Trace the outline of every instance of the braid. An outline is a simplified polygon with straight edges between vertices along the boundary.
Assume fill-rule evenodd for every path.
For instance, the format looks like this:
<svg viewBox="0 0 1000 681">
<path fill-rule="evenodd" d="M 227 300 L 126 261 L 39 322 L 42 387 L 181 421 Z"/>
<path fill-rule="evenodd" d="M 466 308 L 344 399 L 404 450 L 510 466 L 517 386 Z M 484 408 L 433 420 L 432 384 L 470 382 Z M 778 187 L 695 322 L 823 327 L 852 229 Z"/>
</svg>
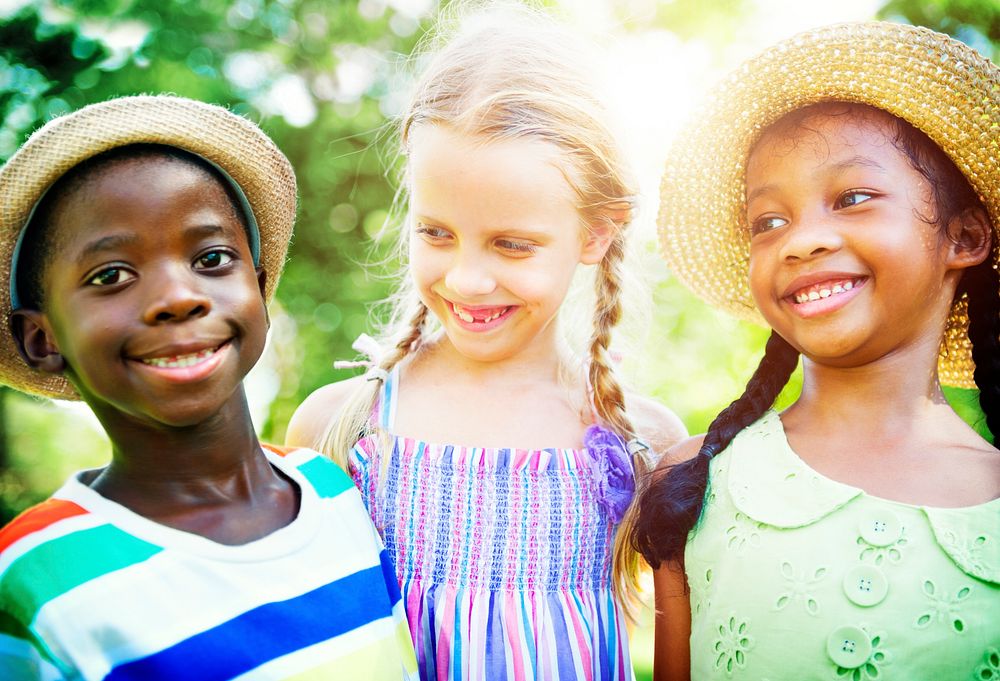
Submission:
<svg viewBox="0 0 1000 681">
<path fill-rule="evenodd" d="M 665 474 L 656 478 L 640 497 L 637 521 L 631 536 L 631 543 L 655 569 L 664 561 L 677 563 L 681 561 L 688 534 L 700 518 L 709 481 L 709 466 L 711 458 L 726 448 L 739 432 L 754 422 L 772 405 L 798 364 L 798 352 L 773 330 L 766 344 L 765 353 L 742 395 L 719 414 L 710 425 L 698 454 L 693 458 L 670 467 Z"/>
<path fill-rule="evenodd" d="M 348 400 L 340 414 L 331 420 L 319 444 L 319 449 L 347 472 L 349 464 L 349 453 L 359 439 L 371 431 L 370 416 L 379 394 L 382 381 L 376 380 L 368 380 L 363 382 L 353 396 Z M 428 309 L 421 301 L 417 300 L 391 351 L 379 363 L 376 369 L 386 375 L 408 354 L 412 351 L 421 338 Z"/>
<path fill-rule="evenodd" d="M 614 374 L 609 351 L 611 332 L 622 316 L 620 266 L 624 258 L 624 238 L 619 230 L 598 266 L 596 306 L 593 333 L 590 344 L 590 358 L 589 375 L 594 405 L 600 418 L 627 440 L 635 436 L 634 428 L 625 411 L 623 391 Z"/>
<path fill-rule="evenodd" d="M 968 336 L 972 344 L 972 354 L 975 365 L 974 380 L 980 392 L 979 401 L 986 418 L 986 425 L 996 443 L 1000 434 L 1000 278 L 989 256 L 985 261 L 967 270 L 961 279 L 959 291 L 967 295 L 969 325 Z"/>
</svg>

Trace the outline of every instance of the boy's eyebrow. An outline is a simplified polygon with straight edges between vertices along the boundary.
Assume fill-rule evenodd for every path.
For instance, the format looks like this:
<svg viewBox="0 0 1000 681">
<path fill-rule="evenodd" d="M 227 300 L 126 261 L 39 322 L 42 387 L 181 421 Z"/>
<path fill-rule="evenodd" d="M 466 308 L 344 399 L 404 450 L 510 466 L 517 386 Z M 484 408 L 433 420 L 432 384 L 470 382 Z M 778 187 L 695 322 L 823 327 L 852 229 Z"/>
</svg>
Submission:
<svg viewBox="0 0 1000 681">
<path fill-rule="evenodd" d="M 122 233 L 120 234 L 114 234 L 98 238 L 88 243 L 82 248 L 79 259 L 84 259 L 104 251 L 114 250 L 134 243 L 138 241 L 138 237 L 132 233 Z"/>
</svg>

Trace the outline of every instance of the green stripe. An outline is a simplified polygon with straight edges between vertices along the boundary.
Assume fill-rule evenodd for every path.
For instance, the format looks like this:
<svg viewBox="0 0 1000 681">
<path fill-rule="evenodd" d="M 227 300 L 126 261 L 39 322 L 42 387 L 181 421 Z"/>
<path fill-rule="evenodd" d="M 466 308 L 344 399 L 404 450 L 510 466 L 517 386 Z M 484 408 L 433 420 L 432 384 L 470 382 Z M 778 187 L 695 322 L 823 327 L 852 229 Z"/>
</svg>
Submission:
<svg viewBox="0 0 1000 681">
<path fill-rule="evenodd" d="M 13 562 L 0 580 L 0 610 L 5 610 L 25 626 L 30 625 L 39 609 L 46 603 L 90 580 L 140 562 L 159 552 L 162 548 L 138 539 L 111 525 L 103 525 L 92 529 L 84 530 L 51 540 L 33 549 Z"/>
<path fill-rule="evenodd" d="M 310 482 L 320 497 L 334 497 L 345 491 L 354 487 L 353 481 L 339 466 L 328 460 L 317 456 L 300 465 L 298 469 Z"/>
</svg>

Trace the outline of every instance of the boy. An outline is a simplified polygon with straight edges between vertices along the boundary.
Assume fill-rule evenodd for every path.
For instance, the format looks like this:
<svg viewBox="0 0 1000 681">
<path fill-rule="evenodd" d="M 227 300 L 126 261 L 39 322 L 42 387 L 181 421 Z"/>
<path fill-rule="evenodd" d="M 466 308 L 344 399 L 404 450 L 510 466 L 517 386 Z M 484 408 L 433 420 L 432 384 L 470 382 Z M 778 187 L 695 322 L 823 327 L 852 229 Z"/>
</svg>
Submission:
<svg viewBox="0 0 1000 681">
<path fill-rule="evenodd" d="M 42 127 L 0 171 L 0 277 L 8 277 L 0 301 L 11 331 L 0 336 L 0 380 L 28 393 L 87 401 L 113 444 L 110 465 L 75 475 L 49 500 L 23 514 L 0 532 L 0 679 L 160 679 L 413 678 L 415 666 L 394 574 L 355 488 L 337 466 L 306 449 L 285 453 L 261 447 L 253 430 L 241 381 L 263 351 L 267 327 L 266 303 L 274 292 L 290 239 L 295 211 L 295 179 L 287 160 L 257 126 L 223 109 L 173 96 L 127 97 L 87 107 Z"/>
</svg>

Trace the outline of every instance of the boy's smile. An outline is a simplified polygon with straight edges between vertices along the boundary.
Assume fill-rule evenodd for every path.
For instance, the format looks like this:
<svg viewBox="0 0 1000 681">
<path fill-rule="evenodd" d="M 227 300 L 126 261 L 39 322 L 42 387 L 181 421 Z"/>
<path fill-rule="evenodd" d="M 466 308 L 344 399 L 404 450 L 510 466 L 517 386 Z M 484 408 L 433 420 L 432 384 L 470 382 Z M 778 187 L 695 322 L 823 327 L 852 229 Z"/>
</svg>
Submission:
<svg viewBox="0 0 1000 681">
<path fill-rule="evenodd" d="M 262 293 L 263 277 L 255 273 L 243 225 L 221 182 L 199 167 L 174 159 L 158 156 L 114 161 L 96 171 L 59 200 L 50 226 L 56 246 L 45 269 L 43 321 L 53 346 L 65 362 L 64 373 L 108 428 L 107 419 L 135 420 L 174 427 L 194 425 L 214 415 L 236 395 L 241 401 L 240 382 L 262 352 L 267 325 Z"/>
</svg>

